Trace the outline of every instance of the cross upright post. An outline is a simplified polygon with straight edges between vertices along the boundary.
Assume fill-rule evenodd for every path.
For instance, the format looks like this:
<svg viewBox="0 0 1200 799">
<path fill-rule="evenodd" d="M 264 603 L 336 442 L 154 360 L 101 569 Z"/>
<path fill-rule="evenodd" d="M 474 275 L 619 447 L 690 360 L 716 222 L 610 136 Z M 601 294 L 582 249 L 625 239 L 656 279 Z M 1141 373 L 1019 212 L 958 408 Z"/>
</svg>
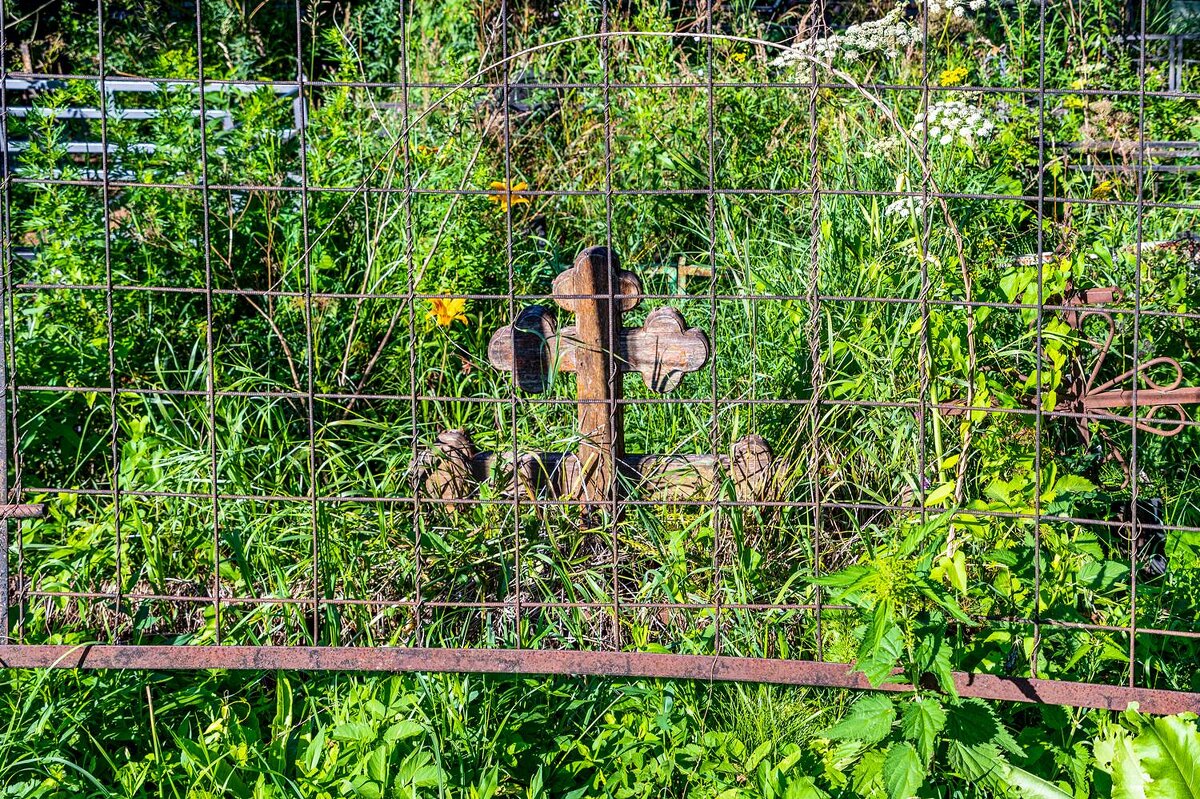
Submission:
<svg viewBox="0 0 1200 799">
<path fill-rule="evenodd" d="M 619 268 L 616 255 L 606 248 L 594 247 L 580 253 L 573 266 L 555 282 L 554 292 L 559 305 L 575 313 L 578 339 L 575 349 L 579 431 L 581 438 L 578 453 L 567 458 L 565 476 L 569 494 L 585 500 L 599 502 L 608 496 L 617 475 L 617 469 L 625 454 L 622 398 L 623 394 L 622 369 L 612 348 L 620 343 L 622 308 L 625 301 L 620 291 Z"/>
</svg>

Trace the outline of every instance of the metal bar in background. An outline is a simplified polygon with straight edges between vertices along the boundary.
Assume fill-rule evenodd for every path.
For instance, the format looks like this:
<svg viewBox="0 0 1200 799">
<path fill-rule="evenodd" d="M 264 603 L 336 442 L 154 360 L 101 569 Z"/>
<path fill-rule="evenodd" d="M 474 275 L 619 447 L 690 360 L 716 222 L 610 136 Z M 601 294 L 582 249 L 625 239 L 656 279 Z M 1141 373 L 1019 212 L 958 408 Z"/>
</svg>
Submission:
<svg viewBox="0 0 1200 799">
<path fill-rule="evenodd" d="M 614 322 L 620 318 L 618 299 L 615 295 L 614 242 L 614 174 L 613 170 L 614 118 L 612 107 L 612 51 L 610 38 L 605 36 L 599 40 L 599 56 L 602 75 L 601 103 L 603 111 L 604 165 L 604 190 L 606 281 L 604 288 L 607 298 L 603 305 L 608 318 L 600 323 L 607 332 L 608 357 L 604 358 L 607 386 L 605 395 L 608 399 L 606 434 L 619 427 L 618 416 L 622 410 L 616 398 L 624 394 L 619 390 L 622 377 L 615 363 L 617 326 Z M 616 457 L 624 451 L 623 435 L 616 448 L 609 446 L 602 457 L 613 459 L 601 467 L 604 473 L 613 478 L 604 485 L 608 495 L 610 552 L 611 556 L 613 633 L 611 642 L 614 650 L 620 650 L 622 635 L 622 612 L 619 561 L 619 529 L 621 508 L 616 477 L 617 471 Z M 609 0 L 601 0 L 598 32 L 605 35 L 611 31 L 611 6 Z"/>
<path fill-rule="evenodd" d="M 919 506 L 861 502 L 823 501 L 820 506 L 832 510 L 857 511 L 875 514 L 921 513 Z M 318 496 L 318 501 L 325 504 L 412 505 L 419 501 L 413 496 L 336 496 Z M 419 503 L 444 506 L 481 506 L 511 503 L 511 498 L 450 498 L 422 496 Z M 817 505 L 811 500 L 760 500 L 754 501 L 724 500 L 723 507 L 798 508 L 813 508 Z M 1041 517 L 1063 524 L 1074 524 L 1117 530 L 1128 528 L 1128 522 L 1103 519 L 1065 516 Z M 283 495 L 272 496 L 221 493 L 219 500 L 266 503 L 309 502 L 309 498 Z M 1031 520 L 1035 517 L 1029 513 L 968 508 L 960 508 L 954 513 L 970 517 L 1022 520 Z M 173 492 L 130 489 L 122 492 L 123 496 L 141 498 L 208 499 L 210 494 L 195 492 Z M 642 499 L 624 498 L 622 504 L 635 507 L 688 507 L 697 505 L 696 499 Z M 29 493 L 89 496 L 107 496 L 110 492 L 106 489 L 47 488 L 43 489 L 24 489 Z M 45 504 L 8 506 L 9 518 L 37 518 L 44 514 Z M 1200 526 L 1143 522 L 1139 529 L 1191 533 L 1200 532 Z M 583 507 L 589 504 L 588 500 L 539 498 L 536 505 L 548 507 Z M 0 509 L 1 518 L 5 509 Z"/>
<path fill-rule="evenodd" d="M 1131 449 L 1129 466 L 1130 498 L 1130 529 L 1128 545 L 1130 563 L 1129 596 L 1128 686 L 1136 687 L 1137 662 L 1136 657 L 1138 631 L 1137 616 L 1138 556 L 1140 515 L 1137 511 L 1142 479 L 1139 468 L 1139 424 L 1130 425 Z M 1142 360 L 1141 319 L 1140 313 L 1143 300 L 1143 260 L 1142 245 L 1144 238 L 1145 209 L 1142 204 L 1145 200 L 1146 184 L 1144 169 L 1140 167 L 1135 175 L 1137 202 L 1133 299 L 1134 303 L 1133 326 L 1133 370 L 1134 378 L 1131 382 L 1131 417 L 1137 420 L 1139 401 L 1139 374 Z M 1138 70 L 1139 91 L 1137 165 L 1144 168 L 1146 160 L 1146 46 L 1139 49 Z M 1147 0 L 1141 0 L 1140 35 L 1146 37 Z"/>
<path fill-rule="evenodd" d="M 662 654 L 643 652 L 411 648 L 88 645 L 0 645 L 0 668 L 33 668 L 171 670 L 199 669 L 473 673 L 683 679 L 707 682 L 754 682 L 842 689 L 911 692 L 914 687 L 896 682 L 873 688 L 863 675 L 844 663 L 719 656 Z M 1062 705 L 1122 712 L 1135 702 L 1142 712 L 1157 714 L 1200 712 L 1200 693 L 957 672 L 952 676 L 959 695 L 999 701 Z"/>
<path fill-rule="evenodd" d="M 409 22 L 408 18 L 413 0 L 401 0 L 399 25 L 401 58 L 400 69 L 402 99 L 401 108 L 401 155 L 403 186 L 409 190 L 403 197 L 405 238 L 404 259 L 407 272 L 405 283 L 406 291 L 403 301 L 407 309 L 407 318 L 410 335 L 414 335 L 417 328 L 416 302 L 418 298 L 425 300 L 433 298 L 419 295 L 415 279 L 416 261 L 414 241 L 415 231 L 415 217 L 412 206 L 412 164 L 410 120 L 410 78 L 409 69 L 410 43 L 408 35 Z M 413 627 L 416 644 L 423 647 L 425 631 L 424 627 L 423 580 L 424 558 L 422 542 L 423 522 L 417 481 L 415 472 L 412 487 L 414 497 L 413 512 L 416 517 L 413 534 L 414 564 L 413 589 L 415 596 Z M 408 361 L 410 391 L 413 397 L 408 404 L 411 417 L 411 450 L 412 464 L 418 463 L 421 433 L 419 423 L 417 392 L 418 359 L 417 347 L 410 345 Z"/>
<path fill-rule="evenodd" d="M 1041 95 L 1036 87 L 965 85 L 945 87 L 932 83 L 929 87 L 930 93 Z M 290 92 L 276 92 L 282 96 L 294 96 L 300 81 L 266 80 L 250 82 L 209 78 L 205 82 L 210 91 L 222 87 L 253 92 L 254 87 L 292 88 Z M 1046 96 L 1073 96 L 1111 98 L 1138 98 L 1141 93 L 1135 89 L 1104 88 L 1100 89 L 1046 88 Z M 643 81 L 639 82 L 612 82 L 610 89 L 707 89 L 708 81 Z M 335 88 L 402 89 L 404 84 L 397 82 L 338 81 L 304 79 L 303 84 L 313 89 Z M 809 89 L 812 85 L 807 81 L 713 81 L 714 88 L 752 88 Z M 71 80 L 96 82 L 97 75 L 39 74 L 32 82 L 32 89 L 60 88 L 50 83 Z M 601 89 L 603 83 L 573 82 L 530 82 L 520 84 L 527 89 Z M 875 82 L 863 82 L 858 87 L 872 92 L 921 91 L 923 87 L 918 84 L 894 84 Z M 1145 97 L 1155 99 L 1200 100 L 1200 92 L 1188 91 L 1147 90 Z M 409 89 L 442 89 L 448 91 L 463 89 L 459 84 L 447 83 L 411 82 Z M 178 78 L 148 78 L 140 79 L 147 85 L 175 84 L 197 86 L 197 81 Z M 503 89 L 503 82 L 479 80 L 464 88 L 472 89 Z M 9 79 L 9 89 L 13 90 L 25 85 L 17 82 L 30 79 L 30 73 L 19 73 L 26 77 Z M 819 89 L 845 89 L 847 84 L 820 82 Z M 385 109 L 396 108 L 395 104 L 381 103 L 379 107 Z"/>
<path fill-rule="evenodd" d="M 834 197 L 923 198 L 954 200 L 1006 201 L 1032 202 L 1040 199 L 1035 195 L 981 193 L 904 191 L 835 189 L 823 190 L 824 195 Z M 74 179 L 12 176 L 13 184 L 27 185 L 108 187 L 112 189 L 133 188 L 201 190 L 202 186 L 197 183 L 151 182 L 120 179 Z M 703 197 L 710 193 L 708 188 L 639 189 L 611 189 L 612 197 Z M 265 192 L 298 194 L 303 191 L 301 185 L 261 184 L 210 184 L 209 190 L 236 193 Z M 810 188 L 764 189 L 718 187 L 711 192 L 718 196 L 808 196 Z M 403 194 L 403 187 L 328 186 L 314 187 L 309 185 L 308 193 L 369 195 L 378 194 Z M 1046 195 L 1046 200 L 1069 205 L 1138 208 L 1139 204 L 1134 200 L 1103 199 Z M 609 193 L 602 189 L 556 190 L 539 190 L 527 189 L 520 192 L 523 197 L 602 197 Z M 494 195 L 496 190 L 480 189 L 444 189 L 415 187 L 410 192 L 415 195 L 462 197 L 471 196 L 484 197 Z M 1200 210 L 1200 202 L 1196 203 L 1145 200 L 1140 206 L 1151 209 Z M 158 286 L 146 290 L 159 290 Z"/>
<path fill-rule="evenodd" d="M 106 314 L 105 331 L 107 350 L 107 373 L 110 392 L 108 399 L 110 422 L 110 494 L 112 498 L 114 553 L 113 598 L 119 608 L 123 591 L 124 550 L 122 535 L 121 467 L 121 449 L 117 405 L 117 376 L 114 274 L 112 251 L 113 228 L 110 202 L 114 194 L 110 186 L 109 131 L 110 97 L 106 89 L 107 69 L 105 44 L 106 34 L 103 0 L 96 0 L 98 53 L 97 58 L 99 92 L 102 100 L 100 121 L 101 147 L 101 206 L 104 232 L 103 243 L 105 283 L 104 296 Z M 115 640 L 117 632 L 114 628 L 112 634 Z"/>
<path fill-rule="evenodd" d="M 499 39 L 502 64 L 500 92 L 504 181 L 504 238 L 505 294 L 510 318 L 516 319 L 516 273 L 514 226 L 513 215 L 515 206 L 512 191 L 516 182 L 514 176 L 512 102 L 512 65 L 509 60 L 511 27 L 509 0 L 500 0 L 499 13 Z M 513 569 L 510 585 L 506 586 L 506 591 L 511 597 L 511 610 L 513 617 L 513 639 L 518 650 L 524 647 L 522 633 L 523 601 L 521 491 L 512 491 L 511 496 L 512 527 L 513 541 L 512 547 Z M 520 410 L 523 398 L 519 396 L 516 384 L 510 384 L 508 397 L 503 398 L 508 404 L 512 441 L 512 463 L 515 471 L 520 457 Z M 508 595 L 502 599 L 509 602 Z"/>
<path fill-rule="evenodd" d="M 214 273 L 212 265 L 210 174 L 206 104 L 206 92 L 200 90 L 196 95 L 199 105 L 200 126 L 201 194 L 204 209 L 202 224 L 205 306 L 205 400 L 209 430 L 209 455 L 210 507 L 213 518 L 211 539 L 213 572 L 212 586 L 214 622 L 213 627 L 214 642 L 218 645 L 222 644 L 221 569 L 221 528 L 219 490 L 219 474 L 216 403 L 216 377 L 217 371 L 214 335 L 215 317 Z M 198 78 L 202 87 L 206 77 L 202 29 L 202 1 L 196 0 L 195 15 Z"/>
<path fill-rule="evenodd" d="M 9 180 L 8 124 L 9 112 L 7 92 L 0 89 L 0 179 L 3 183 L 0 205 L 0 290 L 0 405 L 4 410 L 4 417 L 0 422 L 0 502 L 6 505 L 12 501 L 9 488 L 10 456 L 10 424 L 15 418 L 15 393 L 11 393 L 9 365 L 10 345 L 9 333 L 12 259 L 12 245 L 10 205 L 11 184 Z M 10 582 L 9 577 L 10 515 L 3 515 L 0 519 L 0 644 L 8 644 L 10 640 Z M 6 83 L 8 75 L 7 0 L 0 0 L 0 79 Z"/>
<path fill-rule="evenodd" d="M 814 577 L 822 574 L 822 551 L 821 540 L 823 497 L 821 473 L 821 413 L 824 378 L 821 344 L 821 304 L 824 299 L 820 290 L 821 230 L 823 199 L 819 161 L 819 70 L 814 62 L 809 71 L 811 86 L 808 96 L 809 135 L 807 145 L 809 159 L 810 216 L 809 234 L 808 315 L 805 326 L 806 340 L 810 362 L 810 397 L 806 402 L 805 411 L 810 439 L 806 453 L 812 508 L 809 541 Z M 823 606 L 825 602 L 823 586 L 813 585 L 813 597 L 817 610 L 815 617 L 815 653 L 817 661 L 824 661 Z M 815 37 L 824 34 L 825 0 L 818 0 L 810 36 Z"/>
<path fill-rule="evenodd" d="M 309 178 L 309 151 L 307 131 L 307 112 L 310 96 L 304 68 L 305 60 L 304 16 L 307 5 L 300 0 L 294 2 L 296 47 L 297 101 L 296 111 L 300 115 L 299 140 L 300 178 L 300 237 L 304 292 L 305 376 L 305 402 L 308 444 L 308 497 L 310 513 L 311 551 L 313 560 L 311 579 L 312 616 L 310 629 L 314 646 L 320 643 L 322 586 L 321 577 L 320 505 L 318 501 L 319 460 L 317 455 L 316 410 L 316 360 L 313 316 L 315 283 L 310 240 L 311 205 L 311 186 Z"/>
</svg>

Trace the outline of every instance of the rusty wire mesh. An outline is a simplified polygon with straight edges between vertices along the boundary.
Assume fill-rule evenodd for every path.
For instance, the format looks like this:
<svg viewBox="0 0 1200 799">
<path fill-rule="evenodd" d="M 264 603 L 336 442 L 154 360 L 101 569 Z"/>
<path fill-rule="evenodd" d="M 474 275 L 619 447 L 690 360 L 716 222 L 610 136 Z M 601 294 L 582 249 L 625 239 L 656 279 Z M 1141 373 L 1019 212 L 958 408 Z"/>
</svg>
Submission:
<svg viewBox="0 0 1200 799">
<path fill-rule="evenodd" d="M 1197 100 L 1184 35 L 1171 34 L 1167 87 L 1147 86 L 1151 46 L 1134 48 L 1137 90 L 1050 84 L 1045 49 L 1050 4 L 1026 4 L 1026 20 L 1041 31 L 1041 58 L 1012 85 L 942 86 L 923 56 L 920 83 L 850 82 L 846 73 L 809 60 L 793 75 L 732 79 L 715 61 L 730 42 L 773 59 L 762 36 L 729 29 L 711 3 L 696 5 L 674 31 L 621 30 L 613 3 L 599 0 L 588 33 L 560 43 L 539 35 L 526 7 L 500 0 L 481 11 L 486 65 L 460 82 L 409 79 L 430 47 L 411 38 L 412 5 L 397 15 L 398 81 L 328 73 L 309 79 L 320 14 L 300 2 L 280 4 L 295 33 L 294 57 L 273 79 L 211 78 L 202 0 L 180 24 L 196 58 L 191 77 L 113 68 L 110 3 L 97 0 L 95 67 L 41 74 L 16 63 L 14 7 L 3 8 L 4 262 L 2 494 L 7 496 L 0 549 L 0 660 L 11 666 L 429 669 L 665 676 L 866 687 L 844 646 L 827 647 L 854 627 L 854 609 L 808 579 L 855 563 L 898 520 L 942 518 L 933 474 L 948 473 L 953 526 L 1007 525 L 1029 535 L 1032 601 L 995 602 L 953 633 L 963 642 L 1001 640 L 998 650 L 958 664 L 957 689 L 976 696 L 1113 708 L 1196 709 L 1198 687 L 1166 678 L 1159 663 L 1200 634 L 1185 612 L 1188 578 L 1148 574 L 1143 538 L 1200 534 L 1195 513 L 1165 519 L 1142 478 L 1149 446 L 1154 469 L 1194 452 L 1195 426 L 1182 407 L 1196 402 L 1195 310 L 1143 302 L 1144 260 L 1168 251 L 1195 285 L 1196 244 L 1185 236 L 1150 242 L 1142 234 L 1149 215 L 1176 214 L 1176 227 L 1191 230 L 1198 203 L 1190 143 L 1147 141 L 1146 109 Z M 458 495 L 427 490 L 441 431 L 460 427 L 511 465 L 530 452 L 571 453 L 588 435 L 573 428 L 578 398 L 566 380 L 535 396 L 487 362 L 485 320 L 508 324 L 530 303 L 553 304 L 550 280 L 585 245 L 603 245 L 644 281 L 643 304 L 676 306 L 711 341 L 712 359 L 673 397 L 638 390 L 601 400 L 611 422 L 627 414 L 633 450 L 711 458 L 708 491 L 668 497 L 611 482 L 589 500 L 557 491 L 517 490 L 486 468 Z M 823 107 L 854 95 L 927 107 L 949 90 L 1030 113 L 1036 165 L 1030 184 L 987 191 L 933 182 L 930 133 L 922 129 L 905 161 L 919 179 L 886 191 L 846 181 L 824 144 L 842 133 L 820 123 Z M 948 289 L 939 264 L 964 245 L 938 233 L 952 204 L 963 227 L 986 202 L 1030 209 L 1035 284 L 1015 300 L 977 299 L 971 276 Z M 833 202 L 917 206 L 919 267 L 907 288 L 880 292 L 823 278 L 839 255 L 839 231 L 824 229 Z M 473 339 L 455 351 L 421 346 L 442 332 L 425 315 L 446 296 L 421 282 L 431 262 L 456 258 L 443 232 L 487 198 L 503 219 L 491 291 L 453 292 L 471 305 Z M 809 179 L 789 186 L 728 182 L 730 100 L 748 91 L 789 97 L 805 111 L 782 136 Z M 687 180 L 650 185 L 613 168 L 638 92 L 676 93 L 699 119 Z M 1124 193 L 1059 194 L 1062 146 L 1046 134 L 1046 113 L 1064 97 L 1136 104 L 1138 140 L 1089 144 L 1084 166 L 1127 181 Z M 1068 208 L 1131 214 L 1129 285 L 1046 290 L 1046 274 L 1067 251 L 1048 233 Z M 1127 567 L 1108 614 L 1056 613 L 1044 582 L 1043 538 L 1082 530 Z M 846 345 L 832 321 L 842 308 L 872 309 L 915 332 L 902 359 L 913 379 L 898 389 L 868 391 L 829 376 Z M 977 505 L 972 439 L 985 424 L 1008 425 L 1032 444 L 1032 506 Z M 548 115 L 585 114 L 598 134 L 580 162 L 595 182 L 519 188 L 519 161 Z M 757 283 L 726 246 L 735 204 L 746 232 L 758 214 L 782 213 L 792 225 L 795 280 L 784 286 Z M 501 187 L 431 180 L 447 102 L 477 121 L 478 144 L 498 150 Z M 1060 509 L 1048 494 L 1048 465 L 1069 452 L 1092 453 L 1125 476 L 1120 501 L 1093 512 Z M 995 353 L 975 351 L 979 316 L 1029 319 L 1025 370 L 1026 401 L 980 399 Z M 906 441 L 910 488 L 877 495 L 847 490 L 844 473 L 854 441 L 896 433 Z M 150 107 L 168 97 L 190 97 L 192 170 L 160 169 L 145 120 L 114 99 L 124 91 Z M 99 234 L 73 275 L 40 268 L 71 230 L 36 228 L 43 201 L 66 192 L 100 215 Z M 627 248 L 622 224 L 669 215 L 686 220 L 693 242 L 670 280 L 653 277 Z M 239 181 L 238 162 L 255 157 L 256 139 L 237 139 L 233 96 L 261 98 L 266 91 L 282 110 L 272 181 Z M 320 140 L 335 137 L 328 107 L 347 97 L 388 144 L 344 175 L 328 172 Z M 183 363 L 147 375 L 129 354 L 140 315 L 195 334 Z M 371 231 L 341 229 L 361 215 L 392 215 L 373 232 L 396 240 L 391 278 L 333 279 Z M 736 490 L 728 448 L 748 431 L 774 449 L 769 486 L 754 497 Z M 694 68 L 669 81 L 641 79 L 628 65 L 633 40 L 663 42 Z M 874 4 L 791 3 L 790 34 L 817 37 Z M 571 242 L 552 243 L 525 206 L 560 203 L 592 223 Z M 1085 639 L 1105 664 L 1092 683 L 1074 682 L 1061 666 L 1077 643 L 1046 656 L 1047 642 Z M 187 212 L 128 231 L 136 195 L 189 203 Z M 594 61 L 557 80 L 529 69 L 542 53 L 574 47 Z M 378 338 L 364 351 L 320 352 L 328 330 L 373 325 Z M 137 264 L 142 250 L 160 246 L 198 263 L 201 278 Z M 1063 384 L 1044 385 L 1053 339 L 1081 342 Z M 946 327 L 968 348 L 961 376 L 935 373 Z M 795 361 L 792 390 L 773 395 L 758 373 L 768 359 Z M 29 98 L 56 90 L 83 96 L 56 118 Z M 260 240 L 234 243 L 240 216 L 267 210 Z M 1133 41 L 1157 43 L 1144 1 L 1130 15 Z M 84 143 L 43 124 L 49 118 L 87 121 Z M 66 341 L 101 353 L 90 368 L 73 363 Z M 57 153 L 55 168 L 30 166 L 38 144 Z M 762 319 L 783 313 L 789 333 L 771 338 Z M 269 231 L 286 216 L 296 239 L 274 242 Z M 777 573 L 765 580 L 744 553 L 755 552 Z M 941 438 L 966 436 L 952 464 Z M 240 369 L 249 356 L 268 360 L 260 375 Z M 236 332 L 230 320 L 258 319 L 254 334 Z M 58 350 L 38 330 L 64 326 Z M 1171 335 L 1178 344 L 1171 357 L 1154 354 Z M 1153 592 L 1152 613 L 1140 615 L 1138 598 Z M 1196 478 L 1187 473 L 1175 489 L 1186 498 Z M 385 361 L 392 382 L 367 379 Z M 618 352 L 615 325 L 607 325 L 608 352 Z M 1184 443 L 1163 454 L 1159 433 Z"/>
</svg>

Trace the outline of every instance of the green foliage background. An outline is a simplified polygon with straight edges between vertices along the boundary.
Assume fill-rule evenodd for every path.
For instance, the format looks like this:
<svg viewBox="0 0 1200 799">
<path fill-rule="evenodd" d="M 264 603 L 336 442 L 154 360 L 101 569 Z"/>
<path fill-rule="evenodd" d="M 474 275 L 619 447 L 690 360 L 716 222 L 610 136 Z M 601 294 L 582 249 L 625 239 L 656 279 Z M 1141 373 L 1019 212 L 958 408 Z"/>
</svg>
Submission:
<svg viewBox="0 0 1200 799">
<path fill-rule="evenodd" d="M 1108 378 L 1153 355 L 1178 358 L 1186 385 L 1200 385 L 1194 324 L 1200 298 L 1195 252 L 1185 246 L 1137 253 L 1137 241 L 1174 241 L 1195 232 L 1197 181 L 1184 174 L 1072 169 L 1062 153 L 1074 141 L 1200 140 L 1195 101 L 1165 96 L 1167 74 L 1113 41 L 1132 24 L 1117 0 L 1040 5 L 1021 0 L 931 31 L 928 51 L 838 65 L 867 89 L 828 83 L 810 109 L 809 70 L 776 67 L 773 49 L 729 39 L 708 45 L 685 37 L 590 39 L 519 56 L 509 79 L 560 87 L 514 90 L 508 115 L 495 85 L 451 88 L 507 53 L 597 31 L 601 4 L 578 0 L 513 2 L 505 41 L 494 1 L 316 3 L 297 21 L 293 3 L 205 0 L 197 36 L 194 6 L 121 1 L 95 8 L 56 3 L 7 19 L 9 69 L 81 77 L 104 67 L 108 75 L 195 80 L 201 55 L 208 80 L 307 80 L 299 135 L 291 97 L 228 86 L 203 93 L 204 111 L 227 111 L 234 125 L 199 121 L 200 95 L 185 84 L 115 102 L 159 111 L 151 119 L 68 120 L 67 109 L 101 105 L 98 81 L 71 77 L 35 97 L 35 113 L 8 122 L 23 147 L 10 188 L 13 375 L 16 384 L 22 482 L 50 514 L 15 528 L 10 554 L 31 581 L 11 613 L 23 642 L 213 643 L 250 643 L 610 648 L 853 661 L 874 683 L 932 677 L 937 688 L 895 698 L 756 686 L 442 676 L 3 674 L 0 697 L 13 711 L 0 737 L 0 790 L 11 796 L 634 796 L 1195 796 L 1195 741 L 1194 721 L 986 704 L 954 697 L 951 670 L 1126 683 L 1184 690 L 1200 691 L 1193 642 L 1129 628 L 1195 632 L 1200 610 L 1197 428 L 1168 439 L 1138 434 L 1137 492 L 1163 500 L 1165 576 L 1132 578 L 1127 544 L 1111 521 L 1132 490 L 1110 453 L 1133 459 L 1129 426 L 1091 422 L 1087 447 L 1072 420 L 1015 411 L 1058 410 L 1072 365 L 1090 366 L 1088 345 L 1056 315 L 1035 308 L 1073 287 L 1121 286 Z M 569 449 L 577 441 L 571 404 L 526 404 L 514 421 L 507 377 L 486 365 L 487 339 L 513 315 L 508 295 L 539 297 L 582 246 L 609 242 L 642 277 L 652 306 L 670 303 L 714 339 L 714 362 L 675 393 L 691 404 L 631 406 L 627 440 L 633 452 L 724 452 L 742 434 L 761 433 L 794 468 L 782 482 L 788 509 L 634 506 L 617 527 L 618 562 L 563 508 L 514 516 L 509 501 L 453 512 L 386 502 L 411 493 L 412 454 L 446 428 L 464 428 L 487 450 Z M 994 137 L 928 148 L 929 177 L 950 199 L 911 216 L 889 212 L 887 192 L 919 191 L 925 164 L 894 140 L 922 108 L 920 84 L 957 68 L 967 77 L 958 95 L 997 121 Z M 685 2 L 610 3 L 614 29 L 691 33 L 705 12 Z M 794 34 L 799 11 L 766 16 L 744 1 L 713 6 L 715 31 L 781 42 Z M 415 295 L 470 295 L 467 323 L 438 328 Z M 912 409 L 970 398 L 987 412 L 919 418 Z M 530 201 L 502 211 L 492 182 L 527 183 Z M 706 263 L 712 251 L 717 277 L 680 284 L 670 267 Z M 817 596 L 850 611 L 753 611 L 760 603 L 812 604 Z M 67 143 L 105 139 L 113 148 L 104 161 L 71 156 Z M 830 15 L 835 24 L 879 17 L 887 8 L 869 1 Z M 1180 24 L 1175 3 L 1149 4 L 1148 29 Z M 715 160 L 709 195 L 708 82 L 712 78 Z M 525 610 L 405 604 L 523 602 Z M 1015 260 L 1039 247 L 1055 256 L 1041 267 Z M 120 187 L 85 185 L 106 167 Z M 125 597 L 67 600 L 65 589 Z M 169 593 L 196 597 L 190 606 L 152 599 Z M 823 405 L 809 417 L 815 372 Z M 574 396 L 563 379 L 548 397 Z M 628 397 L 654 397 L 630 380 Z"/>
</svg>

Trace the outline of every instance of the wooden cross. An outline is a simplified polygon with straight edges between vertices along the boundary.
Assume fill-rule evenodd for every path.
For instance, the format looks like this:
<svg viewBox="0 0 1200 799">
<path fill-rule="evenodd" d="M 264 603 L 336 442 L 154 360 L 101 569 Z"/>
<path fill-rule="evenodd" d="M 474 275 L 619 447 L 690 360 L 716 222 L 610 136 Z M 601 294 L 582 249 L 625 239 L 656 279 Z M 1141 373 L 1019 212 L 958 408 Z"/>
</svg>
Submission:
<svg viewBox="0 0 1200 799">
<path fill-rule="evenodd" d="M 518 457 L 515 486 L 532 497 L 544 486 L 554 498 L 579 500 L 587 512 L 600 507 L 629 485 L 651 496 L 674 500 L 712 498 L 726 475 L 733 480 L 738 500 L 764 500 L 776 469 L 770 448 L 760 436 L 748 436 L 735 443 L 731 457 L 720 455 L 631 455 L 625 452 L 622 404 L 623 374 L 638 372 L 649 389 L 663 394 L 677 388 L 685 375 L 703 368 L 712 355 L 707 334 L 688 326 L 678 310 L 666 306 L 651 310 L 641 328 L 622 327 L 622 315 L 639 305 L 642 285 L 636 275 L 619 267 L 617 256 L 605 247 L 592 247 L 580 253 L 571 268 L 554 279 L 552 292 L 556 305 L 575 316 L 576 324 L 558 330 L 554 310 L 537 304 L 524 309 L 513 323 L 496 331 L 489 344 L 488 357 L 492 367 L 511 373 L 516 386 L 532 394 L 546 391 L 557 373 L 576 372 L 580 445 L 577 452 L 528 454 Z M 438 437 L 438 452 L 428 462 L 425 493 L 447 499 L 468 497 L 502 459 L 491 453 L 478 453 L 465 431 L 446 431 Z"/>
</svg>

